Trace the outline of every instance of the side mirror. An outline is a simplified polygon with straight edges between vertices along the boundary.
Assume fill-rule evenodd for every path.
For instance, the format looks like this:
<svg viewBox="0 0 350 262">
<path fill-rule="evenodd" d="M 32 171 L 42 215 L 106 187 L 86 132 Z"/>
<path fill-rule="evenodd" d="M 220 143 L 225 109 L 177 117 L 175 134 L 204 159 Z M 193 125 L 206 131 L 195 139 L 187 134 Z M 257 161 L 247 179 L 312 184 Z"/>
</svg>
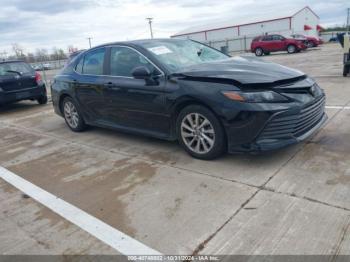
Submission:
<svg viewBox="0 0 350 262">
<path fill-rule="evenodd" d="M 150 78 L 152 74 L 151 72 L 147 67 L 143 66 L 141 66 L 134 68 L 132 71 L 132 76 L 136 79 L 145 79 Z"/>
</svg>

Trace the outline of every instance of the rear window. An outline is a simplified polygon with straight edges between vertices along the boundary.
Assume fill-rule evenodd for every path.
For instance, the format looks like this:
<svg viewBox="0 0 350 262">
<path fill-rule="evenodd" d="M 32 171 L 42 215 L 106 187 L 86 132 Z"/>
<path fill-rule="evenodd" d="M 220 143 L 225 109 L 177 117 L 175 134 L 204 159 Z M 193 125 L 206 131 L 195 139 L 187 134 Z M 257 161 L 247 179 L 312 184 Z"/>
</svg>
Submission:
<svg viewBox="0 0 350 262">
<path fill-rule="evenodd" d="M 21 74 L 28 74 L 33 73 L 33 68 L 29 65 L 23 62 L 12 62 L 10 63 L 4 63 L 0 64 L 0 76 L 6 76 L 10 75 L 17 74 L 16 72 L 20 73 Z"/>
<path fill-rule="evenodd" d="M 105 52 L 105 48 L 99 48 L 101 49 L 96 49 L 88 52 L 84 57 L 81 57 L 75 68 L 76 72 L 81 73 L 79 74 L 98 75 L 102 75 L 103 73 L 104 60 Z"/>
</svg>

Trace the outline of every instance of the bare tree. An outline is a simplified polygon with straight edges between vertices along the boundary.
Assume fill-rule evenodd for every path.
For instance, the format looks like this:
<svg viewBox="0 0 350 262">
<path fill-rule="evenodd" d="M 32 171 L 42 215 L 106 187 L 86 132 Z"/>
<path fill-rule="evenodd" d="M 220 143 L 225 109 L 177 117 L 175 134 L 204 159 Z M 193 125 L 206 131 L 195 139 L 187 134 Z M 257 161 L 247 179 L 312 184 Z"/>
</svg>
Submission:
<svg viewBox="0 0 350 262">
<path fill-rule="evenodd" d="M 21 59 L 25 58 L 24 51 L 24 49 L 17 43 L 12 43 L 12 49 L 15 54 L 16 57 Z"/>
<path fill-rule="evenodd" d="M 50 55 L 50 59 L 53 60 L 59 60 L 59 56 L 58 49 L 55 47 L 52 48 L 52 53 Z"/>
<path fill-rule="evenodd" d="M 37 58 L 38 61 L 41 62 L 49 60 L 49 57 L 47 49 L 43 48 L 39 49 L 37 49 L 36 52 L 36 54 L 35 54 Z"/>
<path fill-rule="evenodd" d="M 30 63 L 34 63 L 36 59 L 35 58 L 34 54 L 32 53 L 27 53 L 26 57 L 26 61 Z"/>
<path fill-rule="evenodd" d="M 6 60 L 7 58 L 7 52 L 4 50 L 0 52 L 0 61 Z"/>
<path fill-rule="evenodd" d="M 67 59 L 67 55 L 65 53 L 63 49 L 58 49 L 58 53 L 60 61 L 62 59 Z"/>
</svg>

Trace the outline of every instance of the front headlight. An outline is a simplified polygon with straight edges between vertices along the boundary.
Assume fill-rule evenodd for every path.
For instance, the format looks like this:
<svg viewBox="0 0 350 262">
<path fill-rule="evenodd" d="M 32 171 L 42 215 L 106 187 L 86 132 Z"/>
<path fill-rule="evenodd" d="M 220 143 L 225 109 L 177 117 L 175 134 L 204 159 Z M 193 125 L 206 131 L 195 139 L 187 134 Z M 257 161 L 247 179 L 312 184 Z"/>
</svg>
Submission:
<svg viewBox="0 0 350 262">
<path fill-rule="evenodd" d="M 225 91 L 221 93 L 228 98 L 235 101 L 253 103 L 260 103 L 279 102 L 287 102 L 288 100 L 287 98 L 273 91 L 250 92 L 235 91 Z"/>
<path fill-rule="evenodd" d="M 318 97 L 322 95 L 323 93 L 322 89 L 319 87 L 317 83 L 314 83 L 310 89 L 311 94 L 315 97 Z"/>
</svg>

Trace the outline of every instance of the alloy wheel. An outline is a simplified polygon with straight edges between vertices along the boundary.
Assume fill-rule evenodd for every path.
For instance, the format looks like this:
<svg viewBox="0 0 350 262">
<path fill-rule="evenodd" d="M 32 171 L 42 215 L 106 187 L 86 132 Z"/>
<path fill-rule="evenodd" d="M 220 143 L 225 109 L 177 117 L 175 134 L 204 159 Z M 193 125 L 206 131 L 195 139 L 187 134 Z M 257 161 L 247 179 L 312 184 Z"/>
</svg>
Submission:
<svg viewBox="0 0 350 262">
<path fill-rule="evenodd" d="M 79 124 L 79 115 L 75 106 L 72 102 L 68 101 L 64 104 L 64 115 L 67 122 L 72 129 L 77 128 Z"/>
<path fill-rule="evenodd" d="M 184 142 L 187 147 L 192 151 L 198 154 L 205 154 L 209 152 L 213 147 L 215 143 L 215 131 L 213 126 L 207 118 L 202 115 L 198 113 L 190 113 L 184 117 L 181 123 L 181 135 Z"/>
<path fill-rule="evenodd" d="M 255 52 L 257 56 L 262 56 L 263 52 L 264 51 L 260 48 L 257 48 Z"/>
<path fill-rule="evenodd" d="M 288 47 L 288 53 L 294 53 L 296 49 L 295 46 L 291 45 L 289 46 Z"/>
</svg>

